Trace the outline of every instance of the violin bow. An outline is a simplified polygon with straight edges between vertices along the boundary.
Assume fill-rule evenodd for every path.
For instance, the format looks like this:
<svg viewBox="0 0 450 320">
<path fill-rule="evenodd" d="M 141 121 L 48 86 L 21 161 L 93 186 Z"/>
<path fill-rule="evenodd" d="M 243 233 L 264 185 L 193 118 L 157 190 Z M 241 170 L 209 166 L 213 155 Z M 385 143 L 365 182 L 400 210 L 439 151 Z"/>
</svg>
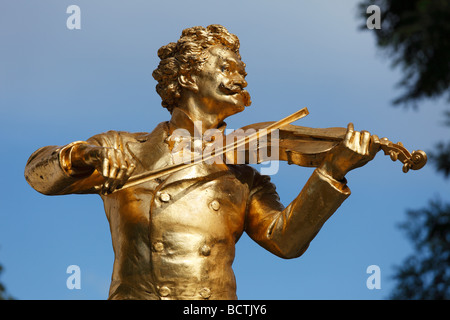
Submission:
<svg viewBox="0 0 450 320">
<path fill-rule="evenodd" d="M 259 130 L 239 140 L 229 144 L 217 151 L 213 154 L 203 157 L 203 155 L 196 156 L 190 163 L 182 163 L 166 166 L 166 167 L 150 171 L 131 177 L 120 189 L 116 189 L 114 192 L 144 183 L 152 180 L 181 170 L 197 164 L 203 161 L 207 161 L 222 155 L 227 152 L 233 151 L 242 146 L 269 134 L 275 130 L 279 129 L 286 125 L 296 121 L 308 115 L 309 113 L 308 109 L 305 107 L 282 119 L 273 123 L 262 130 Z"/>
</svg>

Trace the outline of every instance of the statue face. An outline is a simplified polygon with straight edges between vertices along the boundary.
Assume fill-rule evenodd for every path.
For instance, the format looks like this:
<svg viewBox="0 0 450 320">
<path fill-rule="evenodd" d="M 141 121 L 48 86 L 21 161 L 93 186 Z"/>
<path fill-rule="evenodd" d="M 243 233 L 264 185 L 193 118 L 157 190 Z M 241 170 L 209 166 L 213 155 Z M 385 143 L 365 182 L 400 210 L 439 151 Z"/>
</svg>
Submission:
<svg viewBox="0 0 450 320">
<path fill-rule="evenodd" d="M 196 94 L 201 103 L 199 107 L 202 107 L 207 114 L 216 114 L 223 119 L 229 116 L 242 111 L 251 104 L 249 93 L 242 88 L 247 86 L 245 79 L 246 74 L 245 69 L 245 65 L 235 53 L 222 46 L 214 46 L 209 49 L 209 57 L 205 62 L 201 71 L 191 76 L 197 88 Z"/>
</svg>

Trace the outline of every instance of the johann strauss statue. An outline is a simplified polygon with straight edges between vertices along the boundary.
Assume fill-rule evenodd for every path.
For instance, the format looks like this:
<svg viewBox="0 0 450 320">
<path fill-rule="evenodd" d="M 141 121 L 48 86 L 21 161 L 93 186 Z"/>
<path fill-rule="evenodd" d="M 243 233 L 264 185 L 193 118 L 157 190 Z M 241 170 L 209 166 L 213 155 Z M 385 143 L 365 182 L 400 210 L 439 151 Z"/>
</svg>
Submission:
<svg viewBox="0 0 450 320">
<path fill-rule="evenodd" d="M 288 259 L 301 256 L 326 221 L 350 194 L 344 177 L 347 172 L 370 161 L 380 148 L 379 138 L 364 131 L 354 131 L 350 124 L 342 141 L 322 160 L 297 197 L 286 208 L 281 204 L 277 193 L 268 176 L 263 176 L 250 166 L 221 163 L 200 163 L 167 175 L 127 188 L 120 189 L 131 177 L 153 170 L 173 165 L 172 144 L 168 142 L 173 131 L 180 128 L 193 132 L 195 124 L 201 123 L 200 132 L 213 128 L 223 131 L 225 127 L 224 119 L 244 110 L 251 102 L 247 90 L 245 64 L 241 61 L 238 38 L 219 25 L 184 29 L 178 42 L 161 47 L 157 52 L 161 60 L 153 76 L 158 82 L 156 89 L 162 100 L 162 104 L 171 114 L 170 120 L 159 124 L 151 133 L 135 133 L 111 131 L 96 135 L 86 141 L 77 141 L 64 146 L 48 146 L 33 152 L 26 166 L 25 176 L 29 184 L 36 190 L 46 195 L 83 194 L 95 193 L 101 196 L 110 226 L 115 257 L 109 299 L 236 299 L 236 285 L 232 265 L 235 255 L 235 245 L 244 231 L 260 245 L 277 256 Z"/>
</svg>

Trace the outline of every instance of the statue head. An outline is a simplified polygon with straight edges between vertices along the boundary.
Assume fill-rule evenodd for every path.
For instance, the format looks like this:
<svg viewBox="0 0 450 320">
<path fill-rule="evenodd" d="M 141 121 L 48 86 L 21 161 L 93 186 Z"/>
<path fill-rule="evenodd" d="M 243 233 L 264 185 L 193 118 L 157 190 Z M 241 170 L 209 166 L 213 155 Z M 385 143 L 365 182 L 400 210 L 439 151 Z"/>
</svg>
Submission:
<svg viewBox="0 0 450 320">
<path fill-rule="evenodd" d="M 211 25 L 205 28 L 198 26 L 183 30 L 181 37 L 177 42 L 173 42 L 161 47 L 158 51 L 158 55 L 161 59 L 158 68 L 154 70 L 153 76 L 158 82 L 155 89 L 162 99 L 162 106 L 168 109 L 170 113 L 177 107 L 184 91 L 199 93 L 205 85 L 205 81 L 214 82 L 206 86 L 222 95 L 224 99 L 239 98 L 243 108 L 250 105 L 250 97 L 247 91 L 242 89 L 248 84 L 244 81 L 245 74 L 245 65 L 241 60 L 239 52 L 239 40 L 237 36 L 231 33 L 224 27 L 220 25 Z M 209 74 L 216 71 L 217 77 L 211 76 L 202 82 L 200 78 L 204 68 L 209 70 Z M 234 69 L 228 71 L 225 63 L 227 59 L 231 61 Z"/>
</svg>

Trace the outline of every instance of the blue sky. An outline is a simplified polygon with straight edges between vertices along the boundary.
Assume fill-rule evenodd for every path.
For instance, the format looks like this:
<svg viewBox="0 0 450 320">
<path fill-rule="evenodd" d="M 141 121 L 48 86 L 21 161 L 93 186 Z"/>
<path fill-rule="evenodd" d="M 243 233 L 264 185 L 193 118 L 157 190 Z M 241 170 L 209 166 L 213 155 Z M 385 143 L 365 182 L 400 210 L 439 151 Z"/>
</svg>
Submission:
<svg viewBox="0 0 450 320">
<path fill-rule="evenodd" d="M 376 49 L 373 31 L 358 31 L 357 1 L 234 1 L 117 1 L 5 0 L 0 3 L 0 92 L 1 174 L 0 195 L 3 205 L 0 211 L 0 263 L 5 268 L 0 280 L 14 297 L 21 299 L 106 299 L 114 260 L 108 225 L 100 198 L 94 195 L 44 196 L 33 190 L 23 178 L 24 166 L 30 154 L 39 147 L 47 145 L 62 145 L 109 130 L 149 131 L 170 116 L 161 106 L 151 74 L 158 63 L 157 51 L 159 47 L 177 39 L 184 28 L 198 25 L 221 24 L 240 37 L 242 58 L 247 65 L 248 90 L 252 96 L 252 106 L 242 113 L 227 120 L 228 127 L 236 129 L 251 123 L 277 120 L 303 107 L 308 107 L 310 114 L 295 124 L 314 127 L 344 127 L 352 121 L 356 130 L 366 130 L 395 142 L 402 141 L 409 150 L 431 150 L 437 142 L 450 134 L 441 123 L 445 104 L 439 100 L 422 103 L 416 111 L 391 106 L 391 101 L 402 92 L 395 86 L 401 76 L 400 70 L 390 68 L 390 60 Z M 397 225 L 406 218 L 406 210 L 426 206 L 429 200 L 438 197 L 448 201 L 448 185 L 430 166 L 404 174 L 399 163 L 394 163 L 380 152 L 372 162 L 347 176 L 352 195 L 328 221 L 302 257 L 285 261 L 266 251 L 244 235 L 237 245 L 234 267 L 240 299 L 385 299 L 395 284 L 392 278 L 394 267 L 412 252 L 412 247 Z M 279 173 L 272 177 L 283 203 L 287 206 L 301 190 L 313 169 L 280 164 Z M 67 30 L 67 7 L 73 3 L 81 7 L 81 30 Z M 69 290 L 66 286 L 68 265 L 79 265 L 81 270 L 81 290 Z M 381 290 L 368 290 L 366 268 L 377 264 L 381 271 Z"/>
</svg>

